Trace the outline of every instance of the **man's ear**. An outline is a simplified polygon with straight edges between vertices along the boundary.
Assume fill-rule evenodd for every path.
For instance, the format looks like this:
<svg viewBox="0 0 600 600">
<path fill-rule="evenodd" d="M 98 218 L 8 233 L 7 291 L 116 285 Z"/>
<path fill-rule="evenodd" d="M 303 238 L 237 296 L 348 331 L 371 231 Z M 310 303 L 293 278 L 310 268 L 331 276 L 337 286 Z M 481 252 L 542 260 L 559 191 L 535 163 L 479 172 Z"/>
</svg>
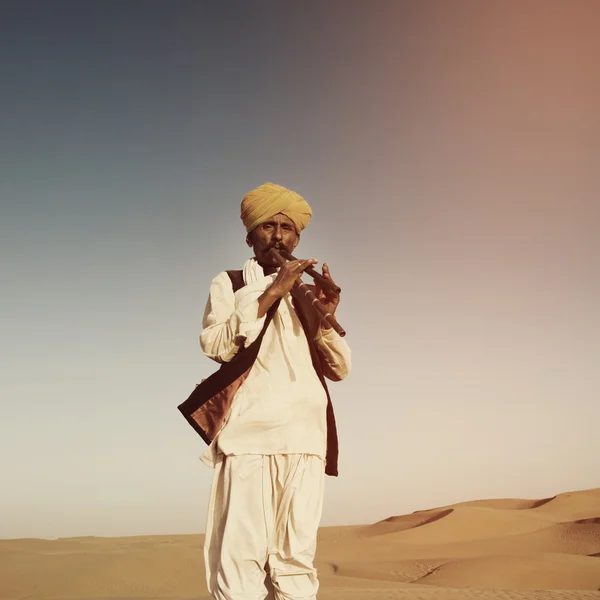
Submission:
<svg viewBox="0 0 600 600">
<path fill-rule="evenodd" d="M 246 238 L 246 242 L 249 247 L 252 247 L 252 243 L 250 239 L 250 238 L 249 234 Z"/>
<path fill-rule="evenodd" d="M 298 233 L 295 241 L 293 246 L 294 248 L 295 249 L 298 245 L 300 241 L 300 234 Z"/>
</svg>

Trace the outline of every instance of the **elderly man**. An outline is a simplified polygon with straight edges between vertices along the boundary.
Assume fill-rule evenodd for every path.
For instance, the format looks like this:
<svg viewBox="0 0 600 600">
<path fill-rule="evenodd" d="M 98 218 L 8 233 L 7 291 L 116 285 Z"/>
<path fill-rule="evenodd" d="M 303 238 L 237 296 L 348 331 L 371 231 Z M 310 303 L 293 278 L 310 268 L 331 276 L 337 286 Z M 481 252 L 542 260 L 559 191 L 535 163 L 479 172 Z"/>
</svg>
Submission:
<svg viewBox="0 0 600 600">
<path fill-rule="evenodd" d="M 281 247 L 292 253 L 312 215 L 309 205 L 295 192 L 268 182 L 245 195 L 241 205 L 241 217 L 247 232 L 246 242 L 255 254 L 239 272 L 223 271 L 212 280 L 200 340 L 203 352 L 219 363 L 246 362 L 226 390 L 212 390 L 219 401 L 229 393 L 231 401 L 222 417 L 215 421 L 216 430 L 202 461 L 214 467 L 204 552 L 209 590 L 216 600 L 263 600 L 271 587 L 277 600 L 314 600 L 319 586 L 313 563 L 318 526 L 321 518 L 325 474 L 337 476 L 337 438 L 334 415 L 324 377 L 336 382 L 344 378 L 350 370 L 350 351 L 345 341 L 333 329 L 321 323 L 303 300 L 292 293 L 296 277 L 317 260 L 292 260 L 279 268 L 269 251 Z M 335 313 L 340 297 L 317 286 L 315 293 L 331 314 Z M 329 269 L 323 264 L 322 275 L 330 279 Z M 204 419 L 208 422 L 212 409 L 206 409 Z"/>
</svg>

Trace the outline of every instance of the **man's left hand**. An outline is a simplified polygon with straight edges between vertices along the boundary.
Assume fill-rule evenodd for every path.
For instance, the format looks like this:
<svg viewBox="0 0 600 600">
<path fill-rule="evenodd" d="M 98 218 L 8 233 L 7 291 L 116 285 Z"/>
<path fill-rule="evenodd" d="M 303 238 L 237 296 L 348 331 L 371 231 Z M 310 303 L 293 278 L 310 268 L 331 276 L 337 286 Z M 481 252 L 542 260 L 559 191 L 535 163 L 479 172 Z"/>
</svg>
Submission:
<svg viewBox="0 0 600 600">
<path fill-rule="evenodd" d="M 340 301 L 340 295 L 328 289 L 323 289 L 318 280 L 315 280 L 315 285 L 316 289 L 315 294 L 325 309 L 334 316 Z M 333 282 L 327 263 L 324 263 L 322 269 L 322 274 L 324 278 Z"/>
</svg>

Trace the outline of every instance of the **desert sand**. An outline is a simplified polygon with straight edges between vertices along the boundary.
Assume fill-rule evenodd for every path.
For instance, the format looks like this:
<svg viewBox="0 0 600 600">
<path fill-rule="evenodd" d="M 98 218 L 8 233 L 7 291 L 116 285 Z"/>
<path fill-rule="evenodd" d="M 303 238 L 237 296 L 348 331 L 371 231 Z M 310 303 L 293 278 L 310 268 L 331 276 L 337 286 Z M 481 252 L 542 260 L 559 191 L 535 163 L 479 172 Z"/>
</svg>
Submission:
<svg viewBox="0 0 600 600">
<path fill-rule="evenodd" d="M 389 518 L 371 525 L 321 528 L 316 566 L 321 583 L 320 600 L 475 600 L 569 600 L 600 599 L 600 492 L 599 488 L 560 494 L 552 498 L 533 500 L 511 499 L 482 500 L 445 506 Z M 202 535 L 175 535 L 119 538 L 74 538 L 54 540 L 26 539 L 0 540 L 0 598 L 37 600 L 56 599 L 111 599 L 152 598 L 209 600 L 203 573 Z"/>
</svg>

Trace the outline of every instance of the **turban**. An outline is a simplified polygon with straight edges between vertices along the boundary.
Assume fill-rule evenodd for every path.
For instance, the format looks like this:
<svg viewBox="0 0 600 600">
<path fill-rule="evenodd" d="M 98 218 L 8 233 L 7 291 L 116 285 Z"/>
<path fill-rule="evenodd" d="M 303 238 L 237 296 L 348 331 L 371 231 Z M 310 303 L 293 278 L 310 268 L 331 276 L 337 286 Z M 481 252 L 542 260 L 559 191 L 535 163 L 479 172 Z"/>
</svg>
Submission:
<svg viewBox="0 0 600 600">
<path fill-rule="evenodd" d="M 306 227 L 312 215 L 311 209 L 307 202 L 298 194 L 282 186 L 272 183 L 266 183 L 247 193 L 241 202 L 241 218 L 248 233 L 260 224 L 267 221 L 277 214 L 281 213 L 288 217 L 294 224 L 298 233 Z"/>
</svg>

